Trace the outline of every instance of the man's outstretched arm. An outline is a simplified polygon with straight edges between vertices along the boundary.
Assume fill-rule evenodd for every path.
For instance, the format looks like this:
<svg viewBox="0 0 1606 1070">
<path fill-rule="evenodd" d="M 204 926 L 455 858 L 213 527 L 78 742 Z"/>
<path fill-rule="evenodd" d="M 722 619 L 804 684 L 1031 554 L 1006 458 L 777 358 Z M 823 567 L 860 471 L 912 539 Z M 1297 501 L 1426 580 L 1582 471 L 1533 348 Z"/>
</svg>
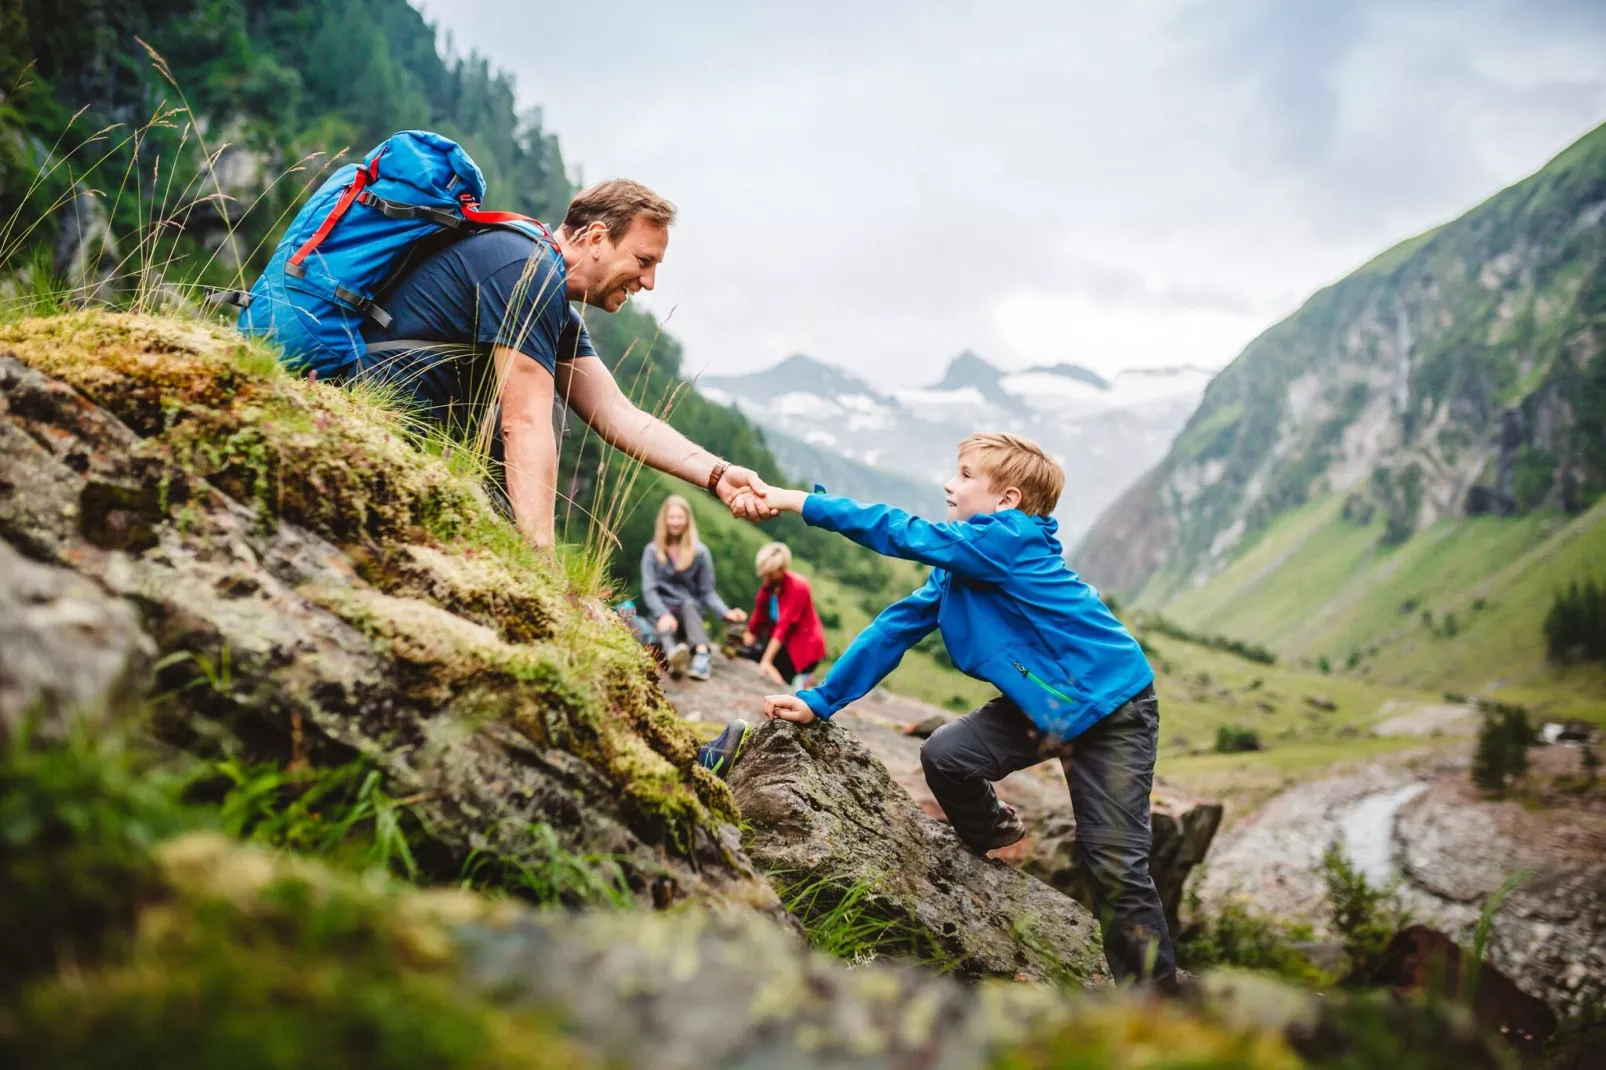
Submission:
<svg viewBox="0 0 1606 1070">
<path fill-rule="evenodd" d="M 721 459 L 693 442 L 660 419 L 639 409 L 626 397 L 601 359 L 594 356 L 583 356 L 559 365 L 557 387 L 565 402 L 608 443 L 653 468 L 675 476 L 695 486 L 706 487 L 709 476 Z M 716 489 L 721 501 L 730 506 L 744 488 L 761 493 L 768 488 L 753 470 L 733 464 L 725 470 Z M 774 515 L 755 494 L 744 495 L 733 512 L 752 520 L 765 519 Z"/>
</svg>

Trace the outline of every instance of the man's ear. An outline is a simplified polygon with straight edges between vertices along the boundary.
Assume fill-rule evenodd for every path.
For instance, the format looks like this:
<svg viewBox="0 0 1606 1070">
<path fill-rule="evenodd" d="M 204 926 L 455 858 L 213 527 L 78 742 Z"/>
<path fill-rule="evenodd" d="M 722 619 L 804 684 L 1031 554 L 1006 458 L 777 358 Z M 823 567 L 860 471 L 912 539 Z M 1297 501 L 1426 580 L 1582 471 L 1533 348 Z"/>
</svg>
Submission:
<svg viewBox="0 0 1606 1070">
<path fill-rule="evenodd" d="M 602 220 L 593 220 L 586 228 L 583 234 L 584 244 L 589 247 L 594 258 L 600 257 L 602 241 L 608 237 L 607 225 Z"/>
<path fill-rule="evenodd" d="M 999 505 L 999 511 L 1019 508 L 1022 498 L 1022 494 L 1018 488 L 1010 486 L 1001 494 Z"/>
</svg>

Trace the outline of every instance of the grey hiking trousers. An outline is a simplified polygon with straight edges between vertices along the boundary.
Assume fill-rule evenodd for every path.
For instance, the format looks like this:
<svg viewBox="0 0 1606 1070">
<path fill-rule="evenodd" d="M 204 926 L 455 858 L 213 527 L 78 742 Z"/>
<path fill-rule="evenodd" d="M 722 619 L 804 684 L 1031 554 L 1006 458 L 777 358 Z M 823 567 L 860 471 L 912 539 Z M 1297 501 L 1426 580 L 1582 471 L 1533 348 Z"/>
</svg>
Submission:
<svg viewBox="0 0 1606 1070">
<path fill-rule="evenodd" d="M 1067 745 L 1043 747 L 1038 731 L 1014 703 L 1001 696 L 936 731 L 922 747 L 921 758 L 927 783 L 959 837 L 974 850 L 987 842 L 1002 811 L 992 784 L 1011 773 L 1054 757 L 1062 757 L 1076 821 L 1076 844 L 1101 925 L 1107 961 L 1116 979 L 1150 979 L 1165 987 L 1175 981 L 1175 956 L 1158 894 L 1149 871 L 1151 786 L 1157 753 L 1158 700 L 1152 684 Z"/>
</svg>

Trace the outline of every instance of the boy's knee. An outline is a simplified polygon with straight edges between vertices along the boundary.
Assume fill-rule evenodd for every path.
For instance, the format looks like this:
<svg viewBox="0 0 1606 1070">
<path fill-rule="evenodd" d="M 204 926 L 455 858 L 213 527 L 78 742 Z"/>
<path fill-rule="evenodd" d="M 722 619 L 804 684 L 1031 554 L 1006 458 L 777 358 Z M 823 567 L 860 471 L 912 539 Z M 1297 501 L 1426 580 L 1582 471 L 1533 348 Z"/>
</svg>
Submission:
<svg viewBox="0 0 1606 1070">
<path fill-rule="evenodd" d="M 1133 894 L 1144 894 L 1152 888 L 1147 848 L 1136 844 L 1110 844 L 1083 842 L 1081 846 L 1084 862 L 1090 873 L 1111 898 Z"/>
<path fill-rule="evenodd" d="M 939 727 L 923 744 L 920 751 L 922 768 L 928 776 L 934 772 L 949 776 L 962 776 L 968 773 L 970 764 L 966 759 L 966 734 L 962 725 L 954 722 Z"/>
</svg>

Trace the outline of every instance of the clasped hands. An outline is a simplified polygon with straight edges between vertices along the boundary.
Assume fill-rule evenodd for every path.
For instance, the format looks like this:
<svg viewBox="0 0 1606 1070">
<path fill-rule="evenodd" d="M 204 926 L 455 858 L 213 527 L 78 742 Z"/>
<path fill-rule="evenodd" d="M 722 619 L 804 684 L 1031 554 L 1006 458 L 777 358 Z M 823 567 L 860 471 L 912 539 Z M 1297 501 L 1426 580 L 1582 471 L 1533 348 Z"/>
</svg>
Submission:
<svg viewBox="0 0 1606 1070">
<path fill-rule="evenodd" d="M 769 486 L 752 469 L 733 465 L 725 470 L 716 488 L 716 494 L 736 518 L 757 522 L 771 519 L 785 511 L 800 512 L 807 492 Z"/>
</svg>

